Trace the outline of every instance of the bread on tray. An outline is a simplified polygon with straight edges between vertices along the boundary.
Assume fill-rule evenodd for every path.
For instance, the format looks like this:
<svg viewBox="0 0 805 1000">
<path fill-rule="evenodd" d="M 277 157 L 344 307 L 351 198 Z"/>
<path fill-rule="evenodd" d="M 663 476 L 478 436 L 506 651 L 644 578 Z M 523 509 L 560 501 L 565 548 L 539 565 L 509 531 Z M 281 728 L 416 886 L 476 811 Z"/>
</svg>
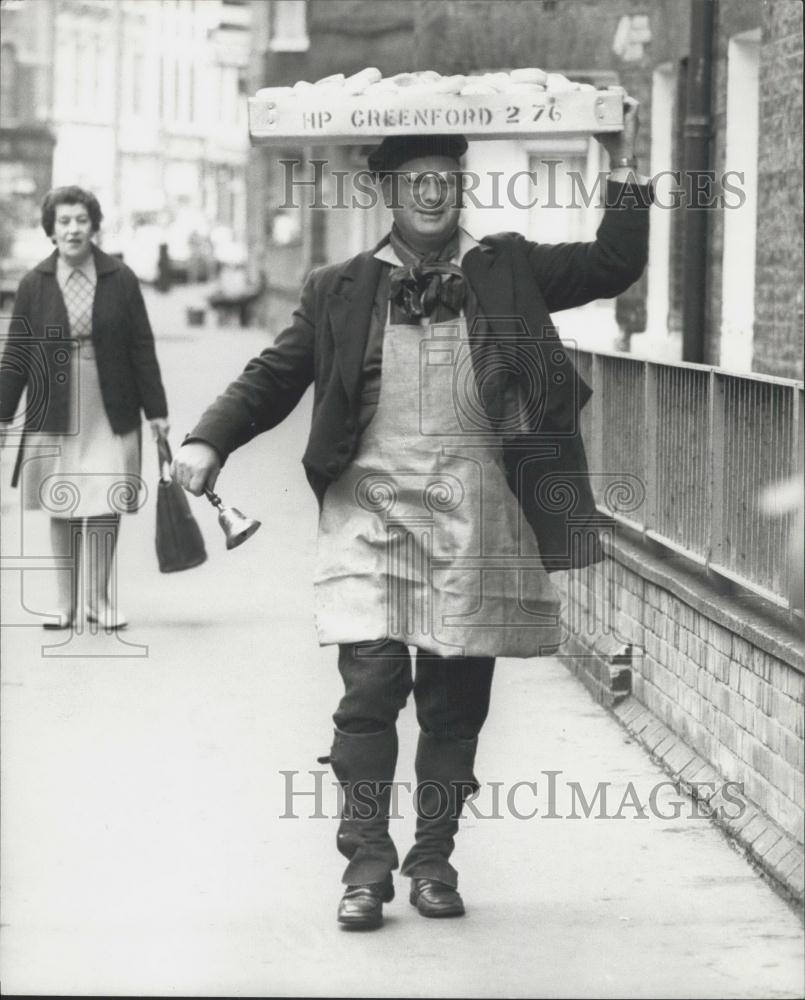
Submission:
<svg viewBox="0 0 805 1000">
<path fill-rule="evenodd" d="M 249 102 L 249 129 L 253 143 L 263 144 L 288 142 L 362 143 L 385 135 L 443 133 L 462 133 L 472 140 L 525 137 L 547 133 L 588 133 L 620 130 L 623 125 L 623 88 L 613 86 L 604 90 L 569 80 L 566 76 L 532 67 L 468 75 L 445 76 L 430 70 L 383 76 L 377 67 L 368 67 L 347 77 L 340 72 L 314 82 L 299 81 L 291 87 L 262 88 Z"/>
</svg>

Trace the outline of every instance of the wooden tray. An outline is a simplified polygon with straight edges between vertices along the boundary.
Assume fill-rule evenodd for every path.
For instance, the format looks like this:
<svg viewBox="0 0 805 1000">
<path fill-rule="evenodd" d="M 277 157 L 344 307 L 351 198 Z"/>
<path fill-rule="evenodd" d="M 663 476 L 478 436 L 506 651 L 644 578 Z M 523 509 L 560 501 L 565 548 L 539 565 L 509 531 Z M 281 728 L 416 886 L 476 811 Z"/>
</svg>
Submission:
<svg viewBox="0 0 805 1000">
<path fill-rule="evenodd" d="M 253 145 L 314 144 L 373 144 L 385 136 L 412 134 L 464 134 L 469 140 L 527 138 L 550 134 L 585 134 L 620 131 L 623 126 L 623 87 L 611 87 L 606 90 L 591 90 L 559 92 L 544 91 L 503 93 L 486 96 L 392 94 L 372 97 L 343 95 L 336 90 L 324 90 L 316 97 L 265 93 L 248 101 L 249 133 Z"/>
</svg>

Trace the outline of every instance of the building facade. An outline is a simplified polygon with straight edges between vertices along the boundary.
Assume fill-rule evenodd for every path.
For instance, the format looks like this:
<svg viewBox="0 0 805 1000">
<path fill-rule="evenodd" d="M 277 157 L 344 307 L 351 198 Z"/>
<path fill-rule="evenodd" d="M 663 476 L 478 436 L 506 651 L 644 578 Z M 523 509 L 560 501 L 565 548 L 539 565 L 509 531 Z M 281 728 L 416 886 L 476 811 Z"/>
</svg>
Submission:
<svg viewBox="0 0 805 1000">
<path fill-rule="evenodd" d="M 408 4 L 354 0 L 272 0 L 258 7 L 250 91 L 377 65 L 386 76 L 403 70 L 434 69 L 447 75 L 532 65 L 604 86 L 617 82 L 640 101 L 640 154 L 643 170 L 657 177 L 649 265 L 643 278 L 614 304 L 603 303 L 557 317 L 562 335 L 592 349 L 630 346 L 633 352 L 667 360 L 682 359 L 686 260 L 701 249 L 704 308 L 699 359 L 730 369 L 801 378 L 803 321 L 802 272 L 802 6 L 795 0 L 654 0 L 546 0 L 530 3 L 489 0 L 425 0 Z M 589 180 L 603 164 L 594 139 L 582 139 L 474 144 L 466 161 L 475 170 L 533 171 L 537 205 L 523 208 L 511 203 L 465 211 L 465 223 L 475 237 L 510 228 L 545 241 L 590 238 L 601 212 L 596 206 L 552 209 L 538 202 L 550 161 L 557 161 L 559 191 L 572 171 Z M 284 222 L 298 235 L 295 244 L 273 242 L 273 221 L 286 192 L 277 150 L 260 150 L 253 169 L 261 181 L 249 190 L 259 199 L 251 244 L 279 288 L 297 289 L 305 271 L 315 263 L 346 257 L 382 231 L 388 220 L 380 213 L 331 210 Z M 684 170 L 691 132 L 688 85 L 692 11 L 704 3 L 711 9 L 713 40 L 706 65 L 712 89 L 706 124 L 709 138 L 707 176 L 699 183 L 707 215 L 705 246 L 694 245 L 687 233 L 692 195 Z M 299 173 L 312 178 L 309 160 L 319 156 L 338 170 L 363 164 L 360 148 L 288 150 L 307 164 Z"/>
<path fill-rule="evenodd" d="M 4 100 L 3 134 L 21 135 L 34 126 L 47 129 L 53 140 L 49 177 L 35 187 L 34 210 L 49 184 L 76 183 L 97 192 L 106 216 L 104 237 L 111 246 L 137 254 L 133 245 L 119 242 L 144 224 L 179 236 L 197 232 L 245 245 L 246 214 L 245 179 L 249 144 L 245 106 L 251 11 L 247 0 L 29 0 L 2 4 L 3 73 L 18 80 L 12 111 Z M 5 186 L 25 184 L 26 167 L 18 155 L 13 163 L 4 157 Z"/>
<path fill-rule="evenodd" d="M 256 147 L 252 152 L 248 190 L 250 266 L 255 276 L 261 271 L 269 288 L 263 319 L 271 326 L 285 323 L 307 272 L 317 264 L 343 259 L 377 241 L 388 228 L 389 220 L 380 206 L 370 211 L 331 207 L 338 201 L 333 172 L 357 170 L 366 165 L 360 147 L 290 146 L 286 149 Z M 304 0 L 270 0 L 252 5 L 253 43 L 250 71 L 250 94 L 265 86 L 291 84 L 300 79 L 315 80 L 334 72 L 353 73 L 369 65 L 378 65 L 386 75 L 408 70 L 414 57 L 414 32 L 417 4 L 380 0 L 374 3 L 357 2 L 309 3 Z M 296 179 L 317 181 L 316 191 L 301 187 L 294 193 L 287 185 Z M 326 161 L 326 167 L 317 173 L 314 160 Z M 314 207 L 316 203 L 332 206 L 322 210 Z"/>
<path fill-rule="evenodd" d="M 19 3 L 3 3 L 0 9 L 0 258 L 7 259 L 12 255 L 17 230 L 34 224 L 41 199 L 52 183 L 53 149 L 56 139 L 51 121 L 52 67 L 52 34 L 50 13 L 45 4 L 27 7 Z M 4 266 L 1 295 L 13 291 L 13 278 L 7 280 Z"/>
</svg>

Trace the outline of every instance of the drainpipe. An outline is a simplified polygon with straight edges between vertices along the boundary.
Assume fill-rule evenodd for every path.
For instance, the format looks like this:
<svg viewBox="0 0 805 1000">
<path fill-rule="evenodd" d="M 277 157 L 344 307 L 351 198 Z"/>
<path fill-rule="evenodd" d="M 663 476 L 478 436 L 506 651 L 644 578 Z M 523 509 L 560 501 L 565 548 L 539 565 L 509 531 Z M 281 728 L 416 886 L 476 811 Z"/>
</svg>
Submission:
<svg viewBox="0 0 805 1000">
<path fill-rule="evenodd" d="M 695 191 L 697 177 L 711 168 L 711 87 L 713 63 L 712 49 L 717 0 L 691 0 L 686 117 L 684 123 L 685 151 L 685 174 L 688 192 Z M 708 267 L 707 247 L 709 210 L 705 208 L 692 208 L 690 198 L 685 215 L 683 325 L 683 361 L 703 363 Z M 712 193 L 706 182 L 701 180 L 701 201 L 706 204 Z"/>
</svg>

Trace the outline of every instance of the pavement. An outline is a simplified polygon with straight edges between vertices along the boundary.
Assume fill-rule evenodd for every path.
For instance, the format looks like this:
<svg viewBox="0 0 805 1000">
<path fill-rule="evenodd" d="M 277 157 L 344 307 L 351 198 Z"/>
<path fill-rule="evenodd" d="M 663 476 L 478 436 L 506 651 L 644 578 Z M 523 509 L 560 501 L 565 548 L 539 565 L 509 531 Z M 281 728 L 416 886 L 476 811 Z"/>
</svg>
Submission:
<svg viewBox="0 0 805 1000">
<path fill-rule="evenodd" d="M 25 553 L 27 570 L 3 573 L 2 681 L 0 987 L 5 994 L 470 997 L 802 997 L 805 988 L 802 922 L 706 818 L 691 818 L 692 803 L 661 784 L 666 776 L 558 660 L 501 660 L 476 768 L 483 789 L 462 827 L 454 857 L 468 913 L 462 920 L 426 921 L 408 904 L 404 878 L 381 931 L 349 934 L 335 925 L 342 862 L 334 847 L 336 798 L 329 770 L 315 761 L 330 748 L 332 713 L 340 693 L 333 649 L 316 646 L 311 586 L 317 509 L 300 464 L 309 416 L 308 397 L 283 425 L 231 456 L 217 484 L 223 499 L 264 522 L 260 531 L 242 547 L 227 553 L 212 509 L 202 498 L 190 501 L 207 543 L 208 562 L 186 573 L 160 575 L 154 551 L 154 489 L 141 512 L 125 519 L 120 546 L 120 600 L 132 623 L 122 636 L 45 634 L 38 624 L 51 596 L 43 538 L 44 522 L 20 517 L 8 484 L 13 455 L 2 454 L 3 555 Z M 270 338 L 260 330 L 185 326 L 185 308 L 202 299 L 203 289 L 185 287 L 162 297 L 148 293 L 177 445 L 203 408 Z M 412 782 L 416 725 L 411 704 L 400 719 L 400 781 Z M 414 830 L 410 799 L 402 788 L 393 833 L 402 853 Z M 589 800 L 605 781 L 608 807 L 587 817 L 571 802 L 574 781 Z M 146 442 L 143 475 L 156 482 L 156 450 Z M 322 800 L 288 793 L 313 791 L 320 781 Z M 556 798 L 551 812 L 549 771 L 555 772 Z"/>
</svg>

